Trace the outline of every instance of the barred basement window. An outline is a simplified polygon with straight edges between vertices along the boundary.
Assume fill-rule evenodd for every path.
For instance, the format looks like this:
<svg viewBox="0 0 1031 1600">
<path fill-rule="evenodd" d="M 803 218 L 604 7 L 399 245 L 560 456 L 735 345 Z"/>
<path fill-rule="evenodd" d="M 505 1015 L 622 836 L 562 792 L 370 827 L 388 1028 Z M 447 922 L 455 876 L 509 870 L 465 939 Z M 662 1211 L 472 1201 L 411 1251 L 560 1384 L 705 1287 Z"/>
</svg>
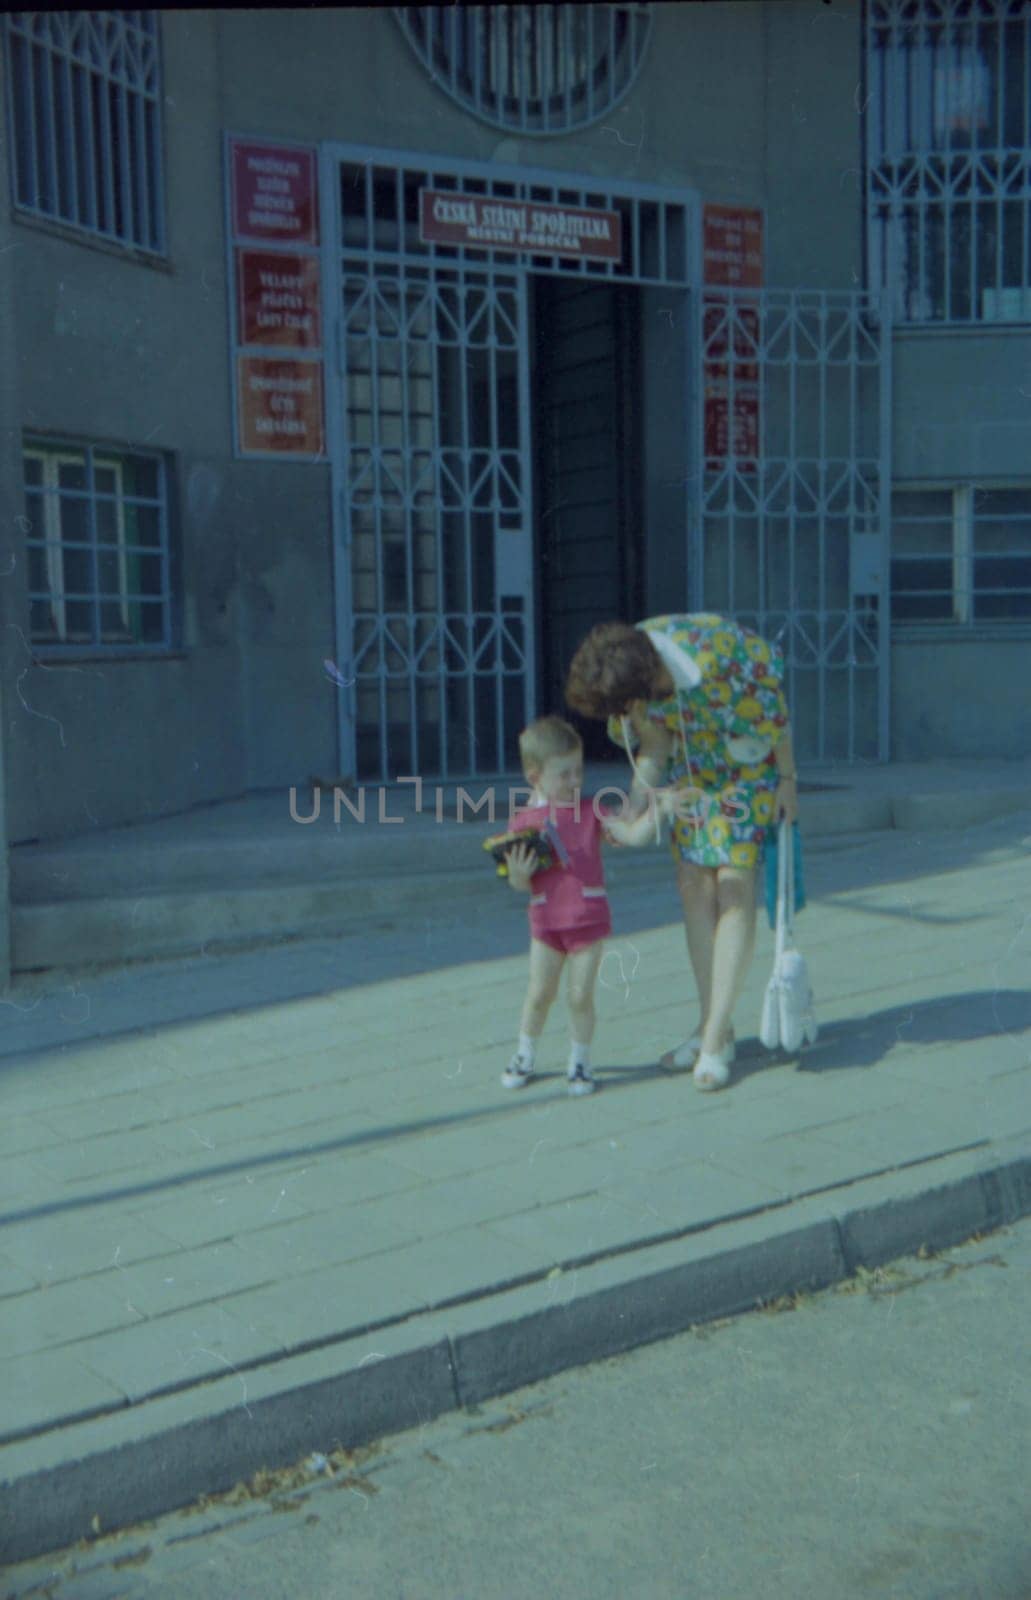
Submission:
<svg viewBox="0 0 1031 1600">
<path fill-rule="evenodd" d="M 161 164 L 160 73 L 157 15 L 154 11 L 94 12 L 13 12 L 5 19 L 6 59 L 15 205 L 25 213 L 56 219 L 94 235 L 158 254 L 165 250 Z"/>
<path fill-rule="evenodd" d="M 161 456 L 114 452 L 105 447 L 27 440 L 23 451 L 31 641 L 40 645 L 101 648 L 112 651 L 168 648 L 170 641 L 170 582 L 165 468 Z"/>
<path fill-rule="evenodd" d="M 866 22 L 867 106 L 865 118 L 869 277 L 871 287 L 890 287 L 896 298 L 896 316 L 911 323 L 1031 322 L 1031 9 L 1025 0 L 869 0 Z"/>
<path fill-rule="evenodd" d="M 953 488 L 907 489 L 893 493 L 891 582 L 893 620 L 900 622 L 953 622 L 961 624 L 1031 619 L 1031 488 L 960 485 Z"/>
<path fill-rule="evenodd" d="M 490 124 L 527 133 L 560 133 L 589 124 L 604 114 L 629 90 L 641 65 L 651 23 L 649 4 L 470 5 L 451 5 L 395 8 L 395 13 L 407 38 L 438 84 L 467 109 Z"/>
</svg>

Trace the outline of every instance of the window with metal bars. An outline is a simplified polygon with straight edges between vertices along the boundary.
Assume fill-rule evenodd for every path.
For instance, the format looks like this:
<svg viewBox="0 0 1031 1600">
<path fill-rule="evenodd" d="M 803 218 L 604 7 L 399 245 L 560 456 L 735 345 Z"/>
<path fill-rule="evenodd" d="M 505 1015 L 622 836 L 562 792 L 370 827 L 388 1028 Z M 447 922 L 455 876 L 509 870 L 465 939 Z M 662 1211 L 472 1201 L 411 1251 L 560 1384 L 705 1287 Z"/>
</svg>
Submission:
<svg viewBox="0 0 1031 1600">
<path fill-rule="evenodd" d="M 871 286 L 891 288 L 899 320 L 915 323 L 1031 322 L 1031 9 L 1026 0 L 869 0 L 866 13 L 867 95 L 865 121 L 869 271 Z"/>
<path fill-rule="evenodd" d="M 628 91 L 641 65 L 651 23 L 649 4 L 470 5 L 454 5 L 394 8 L 406 36 L 438 84 L 467 109 L 491 124 L 532 134 L 561 133 L 592 122 L 605 113 Z"/>
<path fill-rule="evenodd" d="M 161 145 L 161 82 L 157 14 L 153 11 L 91 12 L 11 12 L 5 19 L 6 58 L 12 159 L 12 189 L 17 210 L 56 220 L 97 236 L 160 255 L 165 248 Z"/>
<path fill-rule="evenodd" d="M 110 650 L 168 649 L 170 642 L 170 568 L 164 459 L 157 455 L 113 451 L 106 447 L 28 439 L 23 446 L 23 461 L 31 639 L 36 645 Z"/>
<path fill-rule="evenodd" d="M 892 615 L 896 622 L 946 622 L 964 624 L 1031 619 L 1031 487 L 984 487 L 968 484 L 940 488 L 905 488 L 892 495 L 892 550 L 891 569 Z"/>
</svg>

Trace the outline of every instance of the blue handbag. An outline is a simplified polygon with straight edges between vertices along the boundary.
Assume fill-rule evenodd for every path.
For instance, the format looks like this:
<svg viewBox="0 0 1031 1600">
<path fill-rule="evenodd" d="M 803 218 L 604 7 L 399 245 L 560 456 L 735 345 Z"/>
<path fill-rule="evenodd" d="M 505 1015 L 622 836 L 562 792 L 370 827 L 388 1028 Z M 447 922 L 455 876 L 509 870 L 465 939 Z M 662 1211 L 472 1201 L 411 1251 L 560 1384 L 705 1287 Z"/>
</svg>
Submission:
<svg viewBox="0 0 1031 1600">
<path fill-rule="evenodd" d="M 774 825 L 767 829 L 764 849 L 765 861 L 765 897 L 769 926 L 775 929 L 778 886 L 778 842 L 780 830 L 779 825 Z M 806 904 L 800 830 L 796 821 L 792 826 L 793 852 L 794 900 L 794 911 L 800 911 Z"/>
</svg>

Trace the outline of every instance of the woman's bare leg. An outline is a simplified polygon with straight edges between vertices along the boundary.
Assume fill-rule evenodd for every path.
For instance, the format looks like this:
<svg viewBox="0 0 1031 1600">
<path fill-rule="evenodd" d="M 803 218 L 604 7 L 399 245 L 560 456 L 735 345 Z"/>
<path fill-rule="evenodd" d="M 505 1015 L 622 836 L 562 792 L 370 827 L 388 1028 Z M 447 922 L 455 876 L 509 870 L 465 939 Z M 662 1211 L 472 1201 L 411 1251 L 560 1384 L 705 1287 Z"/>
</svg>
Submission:
<svg viewBox="0 0 1031 1600">
<path fill-rule="evenodd" d="M 756 928 L 756 870 L 726 866 L 716 870 L 717 919 L 712 951 L 710 1002 L 702 1034 L 702 1050 L 708 1054 L 716 1054 L 723 1049 L 730 1035 L 733 1011 L 748 971 L 754 949 Z"/>
<path fill-rule="evenodd" d="M 681 861 L 677 866 L 677 885 L 681 900 L 689 958 L 698 993 L 700 1012 L 700 1028 L 704 1030 L 709 1015 L 713 968 L 713 950 L 718 916 L 717 871 Z M 670 1051 L 661 1059 L 664 1066 L 673 1067 L 675 1051 Z"/>
</svg>

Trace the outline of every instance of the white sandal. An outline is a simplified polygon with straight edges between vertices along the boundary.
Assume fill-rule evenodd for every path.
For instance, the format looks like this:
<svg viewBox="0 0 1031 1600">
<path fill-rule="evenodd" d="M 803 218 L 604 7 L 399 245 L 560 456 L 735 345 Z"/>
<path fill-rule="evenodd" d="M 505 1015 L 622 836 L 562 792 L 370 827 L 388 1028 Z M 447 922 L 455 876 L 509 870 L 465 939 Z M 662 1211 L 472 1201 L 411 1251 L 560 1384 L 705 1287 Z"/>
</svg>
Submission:
<svg viewBox="0 0 1031 1600">
<path fill-rule="evenodd" d="M 701 1047 L 701 1033 L 695 1033 L 692 1037 L 673 1050 L 666 1052 L 664 1056 L 660 1058 L 659 1066 L 668 1071 L 681 1071 L 688 1070 L 693 1066 Z"/>
<path fill-rule="evenodd" d="M 716 1053 L 700 1052 L 693 1068 L 693 1080 L 696 1087 L 703 1091 L 711 1091 L 720 1089 L 726 1086 L 730 1078 L 730 1065 L 734 1058 L 733 1040 L 724 1051 Z"/>
<path fill-rule="evenodd" d="M 684 1071 L 692 1068 L 701 1054 L 701 1032 L 696 1032 L 692 1037 L 673 1050 L 666 1053 L 659 1061 L 659 1066 L 666 1071 Z M 732 1034 L 721 1055 L 729 1065 L 733 1063 L 737 1048 Z"/>
</svg>

